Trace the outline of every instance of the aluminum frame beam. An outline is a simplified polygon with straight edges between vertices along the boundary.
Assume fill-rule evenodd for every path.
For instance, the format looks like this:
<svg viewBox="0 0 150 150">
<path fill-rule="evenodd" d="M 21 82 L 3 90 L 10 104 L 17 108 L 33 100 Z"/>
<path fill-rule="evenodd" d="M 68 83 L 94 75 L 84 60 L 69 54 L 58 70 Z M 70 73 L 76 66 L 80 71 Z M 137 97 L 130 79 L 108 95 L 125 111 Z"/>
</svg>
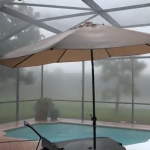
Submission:
<svg viewBox="0 0 150 150">
<path fill-rule="evenodd" d="M 106 10 L 100 9 L 99 12 L 101 14 L 103 14 L 107 12 L 119 11 L 123 10 L 134 9 L 146 7 L 149 7 L 150 5 L 150 3 L 146 3 L 148 4 L 144 4 L 129 6 L 116 8 L 108 9 L 104 9 Z M 26 25 L 13 32 L 9 35 L 5 36 L 1 41 L 0 39 L 0 43 L 3 42 L 14 35 L 27 28 L 31 25 L 33 24 L 30 23 Z M 33 6 L 44 7 L 51 7 L 51 6 L 55 8 L 73 9 L 75 9 L 79 7 L 75 7 L 61 6 L 59 6 L 51 5 L 31 4 L 32 6 L 35 5 Z M 12 0 L 3 0 L 0 2 L 0 6 L 4 7 L 1 5 L 4 4 L 4 5 L 8 3 L 8 5 L 15 5 L 13 4 L 20 5 L 28 5 L 28 3 L 20 3 L 10 2 L 10 3 L 8 2 Z M 48 18 L 47 19 L 53 20 L 66 18 L 69 17 L 76 17 L 79 15 L 85 15 L 82 13 L 78 14 L 72 14 L 74 16 L 68 15 L 64 16 L 60 16 L 56 17 Z M 136 25 L 138 24 L 133 25 L 121 26 L 123 28 L 130 28 L 139 27 L 150 26 L 150 23 L 146 23 L 148 24 L 140 24 Z M 93 16 L 87 19 L 72 27 L 70 29 L 80 25 L 89 20 L 93 19 L 95 17 L 99 15 L 93 15 Z M 87 8 L 83 8 L 84 10 L 93 10 L 88 8 Z M 45 19 L 36 20 L 34 19 L 37 22 L 44 20 Z M 61 32 L 61 31 L 56 29 L 60 34 Z M 15 11 L 14 11 L 14 13 L 19 13 Z M 88 1 L 86 0 L 81 0 L 84 1 Z M 79 8 L 81 11 L 82 8 Z M 88 13 L 92 13 L 94 12 L 90 12 Z M 8 9 L 9 8 L 5 7 L 6 8 Z M 37 26 L 38 25 L 34 24 L 35 25 Z M 52 31 L 51 31 L 49 32 L 54 32 Z M 31 18 L 29 19 L 31 19 L 34 20 Z M 0 9 L 2 9 L 1 7 Z M 11 13 L 10 15 L 12 15 Z M 76 16 L 74 15 L 78 15 Z M 46 25 L 45 23 L 44 25 Z"/>
<path fill-rule="evenodd" d="M 44 89 L 43 91 L 44 83 L 44 66 L 42 64 L 41 69 L 41 98 L 43 98 L 43 97 Z"/>
<path fill-rule="evenodd" d="M 17 5 L 28 6 L 43 7 L 59 8 L 62 9 L 69 9 L 82 10 L 86 10 L 90 11 L 93 9 L 87 8 L 76 7 L 64 6 L 51 5 L 39 4 L 25 3 L 10 2 L 10 3 L 7 4 L 10 5 Z M 145 3 L 147 4 L 141 4 L 129 6 L 119 7 L 115 8 L 105 9 L 102 11 L 100 12 L 109 12 L 120 11 L 134 9 L 149 7 L 150 7 L 150 3 Z"/>
<path fill-rule="evenodd" d="M 110 20 L 110 16 L 108 14 L 106 15 L 107 12 L 112 12 L 125 10 L 134 9 L 141 8 L 150 7 L 150 3 L 136 5 L 130 6 L 121 7 L 117 8 L 106 9 L 104 10 L 100 7 L 94 2 L 97 6 L 95 6 L 100 8 L 100 10 L 98 12 L 103 18 L 111 24 L 115 26 L 116 23 L 119 24 L 117 27 L 128 28 L 141 27 L 150 26 L 150 23 L 146 24 L 138 24 L 132 25 L 122 26 L 114 20 L 111 16 L 111 20 L 113 19 L 113 21 L 109 22 Z M 68 9 L 77 9 L 79 8 L 79 10 L 91 10 L 93 9 L 86 8 L 73 7 L 63 6 L 49 5 L 37 4 L 23 3 L 11 2 L 7 5 L 26 5 L 30 6 L 47 7 L 59 8 Z M 84 15 L 84 13 L 78 13 L 80 14 L 75 14 L 63 16 L 54 17 L 50 18 L 40 19 L 42 21 L 47 21 L 61 19 L 67 18 L 76 17 L 79 15 L 80 16 L 84 16 Z M 87 12 L 87 14 L 85 13 L 86 16 L 89 13 L 89 15 L 93 12 L 88 12 Z M 83 2 L 86 1 L 90 1 L 88 0 L 82 0 Z"/>
<path fill-rule="evenodd" d="M 66 102 L 78 102 L 76 103 L 81 102 L 83 101 L 75 100 L 71 100 L 73 101 L 67 100 L 53 100 L 55 103 L 55 101 L 59 102 L 57 101 Z M 116 104 L 116 102 L 104 101 L 96 101 L 96 103 L 103 103 L 106 104 L 104 103 Z M 39 100 L 20 100 L 22 101 L 18 101 L 22 103 L 27 102 L 35 102 Z M 0 104 L 12 103 L 16 103 L 16 101 L 4 101 L 0 102 Z M 150 105 L 150 103 L 134 103 L 134 105 Z M 119 104 L 133 104 L 130 102 L 119 102 Z M 91 103 L 91 101 L 85 101 L 83 102 L 90 103 Z"/>
<path fill-rule="evenodd" d="M 16 121 L 19 121 L 19 92 L 20 94 L 19 89 L 20 89 L 19 86 L 20 85 L 19 82 L 20 78 L 19 71 L 20 73 L 19 69 L 20 70 L 18 67 L 16 70 Z"/>
<path fill-rule="evenodd" d="M 81 110 L 81 117 L 82 123 L 84 120 L 84 102 L 85 96 L 84 98 L 85 94 L 84 96 L 85 90 L 85 63 L 86 62 L 82 61 L 82 82 L 81 80 L 82 88 L 82 97 Z"/>
<path fill-rule="evenodd" d="M 132 28 L 141 27 L 150 26 L 150 23 L 146 23 L 144 24 L 140 24 L 130 25 L 122 26 L 122 28 Z"/>
<path fill-rule="evenodd" d="M 86 4 L 94 11 L 102 17 L 108 22 L 114 26 L 118 27 L 122 27 L 121 26 L 119 23 L 106 13 L 102 11 L 104 11 L 104 10 L 92 0 L 81 0 Z"/>
<path fill-rule="evenodd" d="M 83 16 L 95 14 L 95 12 L 87 12 L 85 13 L 80 13 L 68 15 L 66 15 L 54 17 L 42 19 L 39 19 L 39 21 L 48 21 L 61 19 L 68 18 L 78 17 Z"/>
<path fill-rule="evenodd" d="M 25 15 L 12 9 L 5 6 L 4 7 L 0 9 L 0 11 L 1 11 L 7 14 L 22 20 L 24 21 L 32 24 L 47 30 L 57 34 L 61 33 L 61 31 L 53 27 L 47 25 L 39 21 Z"/>
<path fill-rule="evenodd" d="M 89 8 L 76 7 L 64 6 L 51 5 L 41 4 L 25 3 L 19 3 L 15 2 L 11 2 L 7 5 L 15 5 L 28 6 L 42 7 L 56 8 L 65 9 L 69 9 L 82 10 L 86 10 L 91 11 L 91 9 Z"/>
<path fill-rule="evenodd" d="M 121 59 L 131 59 L 131 56 L 121 56 L 123 57 L 119 56 L 121 57 L 114 57 L 104 58 L 103 60 L 108 60 Z M 137 56 L 139 55 L 135 56 L 133 54 L 132 59 L 150 59 L 150 56 Z M 102 60 L 102 59 L 101 59 L 101 60 Z"/>
<path fill-rule="evenodd" d="M 142 4 L 130 6 L 119 7 L 117 8 L 112 8 L 103 10 L 103 12 L 112 12 L 119 11 L 128 10 L 141 8 L 150 7 L 150 3 L 146 3 L 148 4 Z"/>
<path fill-rule="evenodd" d="M 135 97 L 134 92 L 135 90 L 134 85 L 135 85 L 134 82 L 135 84 L 134 79 L 134 60 L 133 60 L 131 55 L 132 67 L 131 71 L 132 73 L 132 124 L 134 124 L 134 95 Z"/>
</svg>

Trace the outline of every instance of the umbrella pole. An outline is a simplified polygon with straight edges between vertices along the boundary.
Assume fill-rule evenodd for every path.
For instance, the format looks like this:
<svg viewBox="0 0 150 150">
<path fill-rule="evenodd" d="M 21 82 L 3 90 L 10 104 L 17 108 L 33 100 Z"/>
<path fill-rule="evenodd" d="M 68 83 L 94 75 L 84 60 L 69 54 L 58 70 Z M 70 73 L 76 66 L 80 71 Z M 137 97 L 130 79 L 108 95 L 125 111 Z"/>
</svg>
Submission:
<svg viewBox="0 0 150 150">
<path fill-rule="evenodd" d="M 92 100 L 93 104 L 93 115 L 91 119 L 93 122 L 93 146 L 94 150 L 96 149 L 96 119 L 97 121 L 95 110 L 95 88 L 94 73 L 94 65 L 93 54 L 93 50 L 92 49 L 90 50 L 91 54 L 91 59 L 92 73 L 92 98 L 93 102 Z"/>
</svg>

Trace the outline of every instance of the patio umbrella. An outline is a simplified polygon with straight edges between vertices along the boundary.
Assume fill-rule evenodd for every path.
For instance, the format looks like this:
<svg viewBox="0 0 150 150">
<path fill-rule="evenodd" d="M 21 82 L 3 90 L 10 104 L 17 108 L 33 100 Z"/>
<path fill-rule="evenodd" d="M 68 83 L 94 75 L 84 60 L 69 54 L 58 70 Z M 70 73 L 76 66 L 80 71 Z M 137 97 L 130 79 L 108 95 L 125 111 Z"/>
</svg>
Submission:
<svg viewBox="0 0 150 150">
<path fill-rule="evenodd" d="M 150 34 L 147 34 L 128 30 L 104 25 L 96 25 L 89 22 L 76 28 L 69 30 L 65 32 L 43 40 L 34 44 L 18 49 L 0 57 L 0 64 L 10 67 L 15 68 L 34 66 L 42 65 L 51 63 L 68 62 L 84 61 L 91 60 L 92 70 L 92 88 L 93 114 L 92 118 L 93 122 L 93 141 L 94 145 L 93 146 L 95 150 L 96 146 L 96 125 L 95 102 L 95 95 L 94 88 L 95 90 L 94 77 L 94 65 L 93 60 L 105 58 L 110 57 L 120 56 L 137 55 L 146 53 L 150 53 Z"/>
</svg>

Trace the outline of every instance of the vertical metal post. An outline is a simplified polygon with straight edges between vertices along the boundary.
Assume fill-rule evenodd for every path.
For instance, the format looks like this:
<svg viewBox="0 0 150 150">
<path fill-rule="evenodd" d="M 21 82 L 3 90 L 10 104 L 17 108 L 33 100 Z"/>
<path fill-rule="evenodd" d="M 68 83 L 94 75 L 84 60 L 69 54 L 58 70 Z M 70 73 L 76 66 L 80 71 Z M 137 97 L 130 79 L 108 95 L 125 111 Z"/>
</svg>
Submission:
<svg viewBox="0 0 150 150">
<path fill-rule="evenodd" d="M 43 69 L 44 69 L 42 64 L 41 69 L 41 98 L 43 98 Z"/>
<path fill-rule="evenodd" d="M 92 93 L 93 107 L 93 115 L 91 119 L 93 122 L 93 149 L 96 150 L 96 119 L 97 121 L 96 114 L 95 110 L 96 112 L 95 107 L 95 82 L 94 77 L 95 79 L 94 72 L 94 63 L 93 50 L 91 50 L 91 59 L 92 73 Z"/>
<path fill-rule="evenodd" d="M 16 71 L 16 121 L 19 121 L 19 79 L 20 81 L 19 74 L 19 68 L 17 68 Z"/>
<path fill-rule="evenodd" d="M 131 55 L 132 68 L 132 124 L 134 124 L 134 61 Z"/>
<path fill-rule="evenodd" d="M 81 114 L 82 123 L 84 120 L 84 87 L 85 79 L 84 81 L 85 77 L 85 65 L 83 60 L 82 62 L 82 101 Z"/>
</svg>

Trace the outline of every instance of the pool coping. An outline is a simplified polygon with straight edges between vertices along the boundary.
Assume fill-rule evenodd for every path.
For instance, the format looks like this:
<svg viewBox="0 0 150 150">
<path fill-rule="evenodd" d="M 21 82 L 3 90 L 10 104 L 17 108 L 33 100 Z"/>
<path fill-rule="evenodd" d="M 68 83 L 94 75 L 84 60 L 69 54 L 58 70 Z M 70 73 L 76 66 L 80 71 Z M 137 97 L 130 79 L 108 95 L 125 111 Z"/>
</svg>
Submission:
<svg viewBox="0 0 150 150">
<path fill-rule="evenodd" d="M 97 126 L 109 127 L 118 128 L 126 129 L 139 130 L 143 130 L 150 131 L 150 126 L 146 125 L 133 124 L 123 123 L 107 122 L 97 121 Z M 33 125 L 38 124 L 42 124 L 59 123 L 75 124 L 86 125 L 92 125 L 92 121 L 90 120 L 86 120 L 82 121 L 77 119 L 72 119 L 58 118 L 58 120 L 56 121 L 50 121 L 50 119 L 49 117 L 47 121 L 35 121 L 35 119 L 28 119 L 25 121 L 27 121 L 31 124 Z M 0 125 L 0 137 L 4 137 L 8 138 L 6 136 L 6 132 L 4 131 L 8 131 L 10 130 L 19 128 L 24 127 L 23 121 L 25 120 L 21 120 L 21 121 L 16 122 L 12 122 L 3 124 Z M 26 138 L 25 140 L 27 140 Z"/>
</svg>

